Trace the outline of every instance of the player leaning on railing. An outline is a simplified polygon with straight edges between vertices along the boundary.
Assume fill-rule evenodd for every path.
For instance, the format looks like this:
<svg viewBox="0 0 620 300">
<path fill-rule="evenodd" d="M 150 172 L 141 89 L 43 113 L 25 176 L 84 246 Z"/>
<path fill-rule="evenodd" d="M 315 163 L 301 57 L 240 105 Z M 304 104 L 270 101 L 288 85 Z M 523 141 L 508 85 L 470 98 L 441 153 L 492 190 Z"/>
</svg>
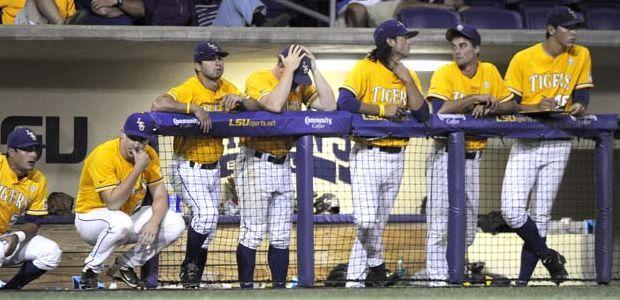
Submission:
<svg viewBox="0 0 620 300">
<path fill-rule="evenodd" d="M 502 213 L 508 225 L 516 230 L 517 234 L 524 240 L 521 256 L 521 266 L 517 285 L 527 286 L 539 259 L 543 263 L 555 283 L 559 284 L 568 278 L 568 274 L 564 266 L 566 258 L 546 245 L 547 228 L 554 200 L 559 189 L 568 160 L 572 144 L 570 140 L 535 140 L 517 139 L 511 149 L 502 188 Z M 589 90 L 593 87 L 591 73 L 591 59 L 588 49 L 575 43 L 577 35 L 576 29 L 583 24 L 582 18 L 568 7 L 559 7 L 552 10 L 548 16 L 545 41 L 518 52 L 510 63 L 505 76 L 506 84 L 515 95 L 515 101 L 520 104 L 520 110 L 524 112 L 551 111 L 563 111 L 575 116 L 584 114 L 589 101 Z M 533 188 L 532 199 L 537 199 L 533 210 L 527 211 L 527 200 Z"/>
</svg>

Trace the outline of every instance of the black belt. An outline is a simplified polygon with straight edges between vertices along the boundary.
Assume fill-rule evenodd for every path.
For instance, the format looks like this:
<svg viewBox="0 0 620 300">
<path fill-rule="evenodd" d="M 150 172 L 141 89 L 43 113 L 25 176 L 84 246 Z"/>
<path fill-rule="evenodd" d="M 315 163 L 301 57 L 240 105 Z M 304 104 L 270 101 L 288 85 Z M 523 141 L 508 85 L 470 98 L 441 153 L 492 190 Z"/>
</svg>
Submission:
<svg viewBox="0 0 620 300">
<path fill-rule="evenodd" d="M 212 170 L 217 168 L 218 166 L 218 161 L 214 162 L 210 164 L 203 164 L 197 163 L 193 161 L 189 161 L 189 165 L 192 169 L 195 166 L 199 166 L 200 169 L 205 169 Z"/>
<path fill-rule="evenodd" d="M 482 152 L 480 151 L 465 151 L 465 159 L 471 160 L 474 159 L 481 158 L 482 154 Z M 445 152 L 448 152 L 448 150 L 446 146 L 445 148 Z"/>
<path fill-rule="evenodd" d="M 388 153 L 392 153 L 392 154 L 401 152 L 403 148 L 401 147 L 397 147 L 379 146 L 367 146 L 367 149 L 375 149 L 375 148 L 382 152 Z"/>
<path fill-rule="evenodd" d="M 286 160 L 287 156 L 286 155 L 278 157 L 267 153 L 255 150 L 254 155 L 254 157 L 261 159 L 262 159 L 265 154 L 267 157 L 267 161 L 268 161 L 274 164 L 283 164 Z"/>
</svg>

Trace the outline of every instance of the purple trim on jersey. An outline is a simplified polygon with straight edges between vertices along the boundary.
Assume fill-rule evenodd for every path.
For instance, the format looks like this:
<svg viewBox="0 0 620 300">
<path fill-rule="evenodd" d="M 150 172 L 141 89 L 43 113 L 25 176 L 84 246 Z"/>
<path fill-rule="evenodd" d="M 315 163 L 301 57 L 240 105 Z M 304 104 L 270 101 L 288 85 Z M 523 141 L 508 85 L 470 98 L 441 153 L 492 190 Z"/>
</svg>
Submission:
<svg viewBox="0 0 620 300">
<path fill-rule="evenodd" d="M 425 100 L 422 105 L 418 110 L 413 110 L 412 108 L 411 112 L 414 118 L 415 118 L 420 122 L 424 122 L 428 120 L 430 116 L 429 108 L 428 104 Z"/>
<path fill-rule="evenodd" d="M 513 93 L 514 96 L 512 100 L 516 102 L 517 104 L 521 104 L 522 98 L 522 96 L 520 96 L 515 93 Z"/>
<path fill-rule="evenodd" d="M 429 97 L 428 99 L 431 103 L 431 105 L 433 109 L 433 113 L 436 114 L 437 114 L 443 105 L 445 101 L 442 99 L 441 99 L 434 97 Z"/>
<path fill-rule="evenodd" d="M 337 101 L 338 110 L 343 111 L 348 111 L 353 113 L 357 113 L 361 107 L 362 103 L 358 100 L 357 100 L 355 96 L 351 91 L 344 88 L 339 88 L 339 95 Z"/>
<path fill-rule="evenodd" d="M 578 89 L 573 91 L 573 95 L 572 95 L 574 104 L 575 103 L 579 103 L 586 107 L 588 106 L 590 99 L 590 90 L 589 88 L 586 88 L 582 89 Z"/>
</svg>

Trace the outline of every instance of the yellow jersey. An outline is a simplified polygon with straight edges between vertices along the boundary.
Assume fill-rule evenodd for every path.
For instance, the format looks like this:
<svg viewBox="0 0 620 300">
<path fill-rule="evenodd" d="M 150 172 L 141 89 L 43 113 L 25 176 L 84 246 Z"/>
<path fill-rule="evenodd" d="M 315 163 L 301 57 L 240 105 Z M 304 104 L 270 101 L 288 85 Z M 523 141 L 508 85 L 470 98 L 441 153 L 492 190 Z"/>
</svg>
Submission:
<svg viewBox="0 0 620 300">
<path fill-rule="evenodd" d="M 266 95 L 270 93 L 279 84 L 279 80 L 274 75 L 271 70 L 261 70 L 251 74 L 246 81 L 246 87 L 245 94 L 248 98 L 259 101 Z M 279 137 L 253 137 L 243 139 L 244 144 L 255 150 L 269 153 L 276 156 L 283 156 L 287 154 L 295 142 L 297 138 L 287 137 L 283 138 Z M 315 86 L 306 86 L 300 85 L 294 91 L 290 92 L 283 108 L 283 111 L 299 111 L 303 109 L 303 105 L 310 106 L 313 95 L 317 92 Z"/>
<path fill-rule="evenodd" d="M 17 15 L 23 8 L 25 6 L 26 0 L 0 0 L 0 9 L 2 9 L 2 24 L 6 25 L 15 23 L 15 18 Z M 55 0 L 55 3 L 62 18 L 66 18 L 76 13 L 76 8 L 74 0 Z"/>
<path fill-rule="evenodd" d="M 17 220 L 21 216 L 25 214 L 35 216 L 43 216 L 48 214 L 47 199 L 47 181 L 43 173 L 36 169 L 29 172 L 25 177 L 18 179 L 16 174 L 9 166 L 8 158 L 4 155 L 0 154 L 0 234 L 4 234 Z"/>
<path fill-rule="evenodd" d="M 543 98 L 554 98 L 561 109 L 569 110 L 572 103 L 572 94 L 574 90 L 593 87 L 591 72 L 591 57 L 588 49 L 582 46 L 574 45 L 567 51 L 553 58 L 543 48 L 543 44 L 539 43 L 515 54 L 510 63 L 505 76 L 506 83 L 511 91 L 522 98 L 520 103 L 524 105 L 538 105 Z"/>
<path fill-rule="evenodd" d="M 441 67 L 434 72 L 431 78 L 430 86 L 427 94 L 427 98 L 437 98 L 446 101 L 458 101 L 466 96 L 479 94 L 490 95 L 501 101 L 507 101 L 514 97 L 504 82 L 498 70 L 493 64 L 485 62 L 479 62 L 476 72 L 472 78 L 463 75 L 459 67 L 454 61 Z M 466 144 L 466 149 L 470 151 L 481 150 L 486 147 L 486 140 L 468 137 Z"/>
<path fill-rule="evenodd" d="M 342 87 L 340 87 L 348 90 L 354 94 L 357 100 L 363 103 L 378 105 L 383 104 L 394 104 L 406 109 L 408 100 L 406 88 L 402 81 L 391 71 L 378 61 L 373 61 L 368 57 L 359 61 L 348 74 Z M 405 147 L 408 143 L 409 138 L 385 138 L 369 141 L 359 138 L 352 138 L 358 143 L 368 145 L 398 147 Z M 410 73 L 419 91 L 422 91 L 420 81 L 417 75 L 414 71 L 410 70 Z"/>
<path fill-rule="evenodd" d="M 75 204 L 75 213 L 86 213 L 94 209 L 108 207 L 99 193 L 103 191 L 116 188 L 121 182 L 127 178 L 133 169 L 134 165 L 122 157 L 120 150 L 120 139 L 118 138 L 103 143 L 96 147 L 87 157 L 84 163 L 80 177 L 78 193 Z M 150 158 L 149 164 L 137 179 L 129 198 L 122 206 L 120 210 L 130 215 L 134 213 L 140 206 L 144 198 L 148 185 L 163 181 L 159 165 L 159 158 L 157 153 L 151 146 L 147 145 L 144 149 Z"/>
<path fill-rule="evenodd" d="M 213 91 L 205 87 L 196 76 L 190 78 L 180 85 L 171 89 L 167 94 L 179 102 L 196 104 L 207 111 L 223 111 L 220 104 L 222 97 L 228 94 L 241 95 L 240 91 L 231 83 L 224 79 L 220 79 L 220 86 L 217 91 Z M 201 138 L 176 136 L 174 139 L 174 152 L 186 159 L 192 161 L 202 164 L 210 164 L 216 162 L 222 157 L 223 151 L 222 139 L 210 137 L 199 137 Z"/>
</svg>

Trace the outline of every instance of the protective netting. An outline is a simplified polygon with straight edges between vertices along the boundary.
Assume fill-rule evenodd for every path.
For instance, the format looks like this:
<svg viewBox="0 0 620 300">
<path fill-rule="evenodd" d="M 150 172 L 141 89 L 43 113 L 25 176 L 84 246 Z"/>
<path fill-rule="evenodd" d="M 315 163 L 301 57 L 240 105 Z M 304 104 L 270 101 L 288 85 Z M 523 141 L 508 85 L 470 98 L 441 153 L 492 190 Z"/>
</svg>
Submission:
<svg viewBox="0 0 620 300">
<path fill-rule="evenodd" d="M 444 258 L 447 244 L 448 167 L 445 138 L 412 138 L 402 153 L 391 147 L 369 147 L 345 138 L 322 138 L 314 137 L 314 268 L 315 282 L 319 284 L 351 285 L 365 283 L 371 268 L 382 262 L 390 273 L 398 274 L 402 282 L 438 283 L 447 280 L 447 262 Z M 528 204 L 528 213 L 535 220 L 543 220 L 545 208 L 550 211 L 546 232 L 548 246 L 564 255 L 569 278 L 576 281 L 596 280 L 594 242 L 596 195 L 594 183 L 594 140 L 576 139 L 556 142 L 522 141 L 506 138 L 492 138 L 480 151 L 466 151 L 466 198 L 479 198 L 478 212 L 468 211 L 477 218 L 469 220 L 467 258 L 466 278 L 488 275 L 495 279 L 494 284 L 507 283 L 503 279 L 516 280 L 519 276 L 522 241 L 508 226 L 501 213 L 504 197 L 504 214 L 518 224 L 523 203 Z M 242 244 L 256 248 L 254 283 L 269 283 L 272 277 L 269 266 L 270 239 L 277 248 L 288 248 L 290 259 L 286 280 L 290 285 L 297 277 L 297 245 L 294 147 L 284 162 L 259 156 L 254 150 L 242 147 L 238 137 L 223 140 L 223 157 L 219 164 L 221 180 L 217 208 L 218 219 L 217 232 L 210 242 L 205 270 L 202 276 L 203 283 L 218 287 L 238 284 L 237 254 L 240 237 L 240 227 L 244 228 L 241 237 Z M 167 177 L 172 207 L 176 200 L 175 195 L 182 200 L 179 206 L 189 225 L 192 219 L 191 211 L 179 185 L 175 184 L 172 137 L 160 137 L 159 143 L 162 171 Z M 161 253 L 159 281 L 164 282 L 180 282 L 179 274 L 186 250 L 187 234 Z M 291 207 L 255 206 L 246 210 L 251 214 L 245 226 L 240 226 L 240 196 L 256 202 L 263 190 L 263 197 L 288 197 Z M 534 192 L 525 194 L 527 200 L 517 201 L 521 183 L 518 178 L 530 179 Z M 531 281 L 549 283 L 549 274 L 539 262 Z M 542 169 L 549 171 L 541 177 L 558 184 L 557 195 L 553 197 L 554 188 L 536 181 L 534 174 Z M 519 163 L 512 165 L 512 172 L 505 173 L 511 150 L 521 153 Z M 264 209 L 279 221 L 276 225 L 258 217 Z M 239 196 L 241 182 L 248 182 L 247 171 L 252 171 L 253 180 Z M 393 207 L 378 204 L 378 199 L 390 199 L 395 194 Z M 284 226 L 288 210 L 293 212 L 291 228 Z M 240 171 L 239 161 L 245 165 L 245 179 L 238 178 Z M 261 164 L 274 164 L 283 168 L 259 169 Z M 336 267 L 342 264 L 348 265 L 348 270 L 344 272 Z M 292 189 L 273 190 L 273 186 L 287 186 Z M 338 282 L 328 281 L 331 270 Z M 263 241 L 258 238 L 257 230 L 265 233 Z M 566 162 L 566 170 L 562 178 L 562 161 Z M 367 247 L 356 245 L 362 237 Z M 397 175 L 400 171 L 403 177 L 399 185 Z M 245 160 L 236 159 L 240 150 Z M 383 225 L 380 216 L 388 216 Z M 258 164 L 248 166 L 249 159 Z M 290 165 L 291 174 L 283 170 Z M 381 239 L 377 239 L 377 232 L 382 232 Z M 555 162 L 556 166 L 549 166 L 548 161 Z M 351 254 L 360 256 L 351 260 Z M 616 271 L 613 278 L 620 277 Z"/>
</svg>

